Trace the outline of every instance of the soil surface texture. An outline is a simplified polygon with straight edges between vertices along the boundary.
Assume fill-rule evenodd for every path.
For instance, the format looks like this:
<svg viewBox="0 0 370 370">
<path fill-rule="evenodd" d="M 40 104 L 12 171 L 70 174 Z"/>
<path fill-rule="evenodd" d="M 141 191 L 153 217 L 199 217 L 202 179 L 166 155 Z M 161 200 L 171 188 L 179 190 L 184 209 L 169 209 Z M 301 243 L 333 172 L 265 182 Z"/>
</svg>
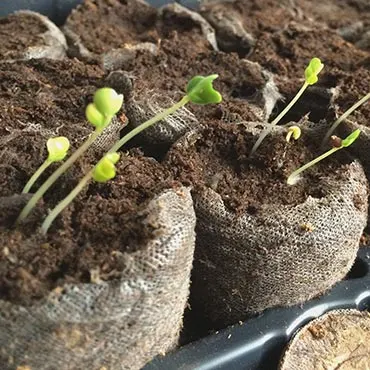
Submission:
<svg viewBox="0 0 370 370">
<path fill-rule="evenodd" d="M 163 190 L 177 186 L 179 182 L 199 188 L 210 187 L 219 192 L 228 208 L 238 214 L 245 212 L 254 214 L 267 202 L 278 205 L 304 202 L 308 196 L 323 197 L 325 190 L 320 187 L 320 177 L 329 172 L 341 177 L 340 168 L 351 160 L 343 150 L 305 174 L 296 187 L 286 186 L 286 178 L 295 169 L 315 157 L 319 152 L 316 143 L 306 136 L 287 145 L 284 132 L 267 137 L 253 159 L 247 159 L 256 138 L 247 133 L 241 121 L 254 121 L 262 124 L 276 116 L 304 83 L 304 70 L 312 57 L 319 57 L 325 65 L 317 85 L 310 87 L 281 123 L 298 122 L 306 114 L 313 123 L 323 120 L 329 123 L 370 90 L 370 52 L 356 43 L 370 25 L 370 8 L 367 0 L 239 0 L 223 2 L 205 1 L 199 13 L 214 27 L 220 51 L 214 50 L 197 23 L 186 17 L 160 11 L 137 0 L 87 0 L 67 18 L 65 29 L 74 32 L 93 58 L 67 58 L 62 61 L 38 60 L 0 64 L 0 298 L 11 302 L 29 305 L 46 296 L 49 291 L 66 283 L 88 282 L 92 280 L 91 271 L 99 269 L 102 280 L 116 279 L 123 267 L 119 256 L 124 252 L 141 248 L 152 234 L 153 228 L 143 226 L 146 202 Z M 151 42 L 152 48 L 138 48 L 133 57 L 120 59 L 118 67 L 128 73 L 133 83 L 133 91 L 124 91 L 126 100 L 165 95 L 176 101 L 183 95 L 187 81 L 195 75 L 220 74 L 214 85 L 223 95 L 223 102 L 218 105 L 202 107 L 189 104 L 188 109 L 199 119 L 201 136 L 189 148 L 177 147 L 171 149 L 164 162 L 160 163 L 145 155 L 145 143 L 137 141 L 129 154 L 123 152 L 118 166 L 116 179 L 106 184 L 91 183 L 56 221 L 46 238 L 38 233 L 38 227 L 48 211 L 76 185 L 82 173 L 98 160 L 106 147 L 119 136 L 127 123 L 124 108 L 118 115 L 113 132 L 65 174 L 44 198 L 27 222 L 22 227 L 14 228 L 12 224 L 28 198 L 20 194 L 25 183 L 46 158 L 45 142 L 50 136 L 63 135 L 69 137 L 73 151 L 93 130 L 84 119 L 84 110 L 96 89 L 105 85 L 107 74 L 103 67 L 103 54 L 113 49 L 136 46 Z M 14 58 L 25 48 L 42 42 L 39 35 L 47 29 L 40 23 L 26 16 L 19 23 L 19 17 L 10 16 L 0 20 L 0 59 Z M 370 109 L 369 102 L 351 116 L 360 123 L 367 125 Z M 57 166 L 51 166 L 35 185 L 36 189 Z M 276 92 L 274 100 L 266 91 L 266 86 Z"/>
<path fill-rule="evenodd" d="M 16 303 L 28 305 L 45 296 L 53 289 L 66 283 L 91 282 L 93 271 L 99 270 L 100 279 L 107 280 L 117 278 L 124 267 L 122 263 L 122 253 L 142 248 L 151 236 L 154 228 L 144 223 L 146 203 L 161 191 L 174 186 L 169 172 L 153 159 L 145 157 L 137 150 L 128 155 L 123 154 L 117 168 L 117 177 L 106 184 L 91 183 L 58 218 L 46 236 L 40 235 L 38 228 L 49 210 L 75 186 L 85 171 L 100 158 L 101 151 L 92 151 L 71 170 L 57 182 L 45 196 L 43 201 L 25 224 L 17 228 L 13 227 L 14 221 L 29 197 L 19 194 L 28 179 L 46 158 L 46 139 L 56 134 L 67 136 L 75 149 L 92 130 L 84 118 L 84 109 L 96 88 L 102 84 L 102 72 L 97 66 L 88 66 L 78 61 L 58 62 L 43 60 L 18 63 L 0 64 L 0 105 L 7 108 L 0 112 L 1 132 L 1 172 L 0 195 L 1 212 L 0 237 L 1 252 L 0 257 L 0 298 Z M 36 189 L 57 166 L 50 168 L 35 185 Z"/>
<path fill-rule="evenodd" d="M 309 197 L 320 198 L 326 196 L 321 180 L 323 176 L 341 176 L 340 167 L 351 160 L 349 156 L 339 152 L 330 159 L 303 173 L 300 181 L 294 186 L 287 185 L 286 179 L 293 171 L 317 156 L 319 152 L 316 143 L 307 135 L 303 135 L 300 140 L 287 143 L 285 138 L 287 130 L 268 136 L 254 155 L 249 157 L 253 145 L 258 137 L 248 133 L 243 125 L 218 124 L 214 123 L 203 130 L 197 135 L 189 139 L 190 145 L 184 144 L 174 146 L 168 155 L 167 162 L 169 168 L 173 169 L 174 177 L 184 184 L 193 187 L 195 192 L 201 192 L 204 187 L 211 188 L 220 194 L 227 208 L 238 215 L 245 213 L 256 214 L 263 204 L 277 205 L 301 204 Z"/>
<path fill-rule="evenodd" d="M 41 35 L 47 31 L 47 27 L 40 20 L 33 16 L 25 14 L 13 14 L 0 19 L 0 60 L 21 58 L 26 49 L 30 47 L 46 45 Z"/>
</svg>

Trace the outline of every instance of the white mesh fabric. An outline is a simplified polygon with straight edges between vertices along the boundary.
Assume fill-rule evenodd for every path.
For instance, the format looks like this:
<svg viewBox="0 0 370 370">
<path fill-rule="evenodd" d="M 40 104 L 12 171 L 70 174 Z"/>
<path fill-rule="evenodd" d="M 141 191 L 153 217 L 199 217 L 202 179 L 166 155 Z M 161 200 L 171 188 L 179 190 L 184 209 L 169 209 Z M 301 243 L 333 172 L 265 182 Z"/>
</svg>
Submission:
<svg viewBox="0 0 370 370">
<path fill-rule="evenodd" d="M 20 307 L 8 302 L 0 301 L 0 361 L 4 370 L 16 369 L 20 365 L 28 366 L 32 369 L 43 370 L 67 369 L 80 370 L 97 370 L 105 367 L 110 370 L 121 369 L 139 369 L 156 355 L 164 353 L 176 345 L 182 322 L 183 311 L 187 300 L 189 285 L 189 277 L 193 259 L 195 217 L 189 189 L 183 188 L 177 191 L 169 190 L 152 200 L 148 206 L 149 214 L 146 222 L 160 226 L 154 237 L 145 248 L 129 254 L 125 254 L 126 264 L 120 280 L 90 284 L 68 285 L 54 291 L 45 299 L 31 307 Z"/>
</svg>

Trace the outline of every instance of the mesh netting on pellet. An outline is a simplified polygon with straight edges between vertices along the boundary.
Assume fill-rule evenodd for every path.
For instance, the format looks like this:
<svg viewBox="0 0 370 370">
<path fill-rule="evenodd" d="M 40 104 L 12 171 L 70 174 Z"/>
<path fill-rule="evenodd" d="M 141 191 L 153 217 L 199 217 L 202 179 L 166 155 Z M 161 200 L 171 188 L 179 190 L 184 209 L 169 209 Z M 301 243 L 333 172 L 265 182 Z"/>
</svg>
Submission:
<svg viewBox="0 0 370 370">
<path fill-rule="evenodd" d="M 158 226 L 155 236 L 144 249 L 124 254 L 125 266 L 121 279 L 93 284 L 66 285 L 59 289 L 55 289 L 47 298 L 31 307 L 22 307 L 0 300 L 0 361 L 4 370 L 13 370 L 22 364 L 33 370 L 92 370 L 139 369 L 156 355 L 165 353 L 176 345 L 182 324 L 182 318 L 188 295 L 190 272 L 193 258 L 195 217 L 189 189 L 183 188 L 176 192 L 172 190 L 167 190 L 149 203 L 147 222 Z"/>
<path fill-rule="evenodd" d="M 201 193 L 194 190 L 193 195 L 197 220 L 197 236 L 194 267 L 192 276 L 191 301 L 219 328 L 242 320 L 269 307 L 293 305 L 306 301 L 323 293 L 346 275 L 353 263 L 359 246 L 359 241 L 367 219 L 367 181 L 362 167 L 357 160 L 339 167 L 343 175 L 339 181 L 338 176 L 326 174 L 320 178 L 320 187 L 325 195 L 321 198 L 308 197 L 302 204 L 290 205 L 264 204 L 256 215 L 246 213 L 239 218 L 226 208 L 220 195 L 209 187 Z M 177 144 L 187 146 L 187 135 Z M 305 231 L 301 225 L 313 225 L 312 230 Z M 194 139 L 189 139 L 190 145 L 194 143 Z"/>
</svg>

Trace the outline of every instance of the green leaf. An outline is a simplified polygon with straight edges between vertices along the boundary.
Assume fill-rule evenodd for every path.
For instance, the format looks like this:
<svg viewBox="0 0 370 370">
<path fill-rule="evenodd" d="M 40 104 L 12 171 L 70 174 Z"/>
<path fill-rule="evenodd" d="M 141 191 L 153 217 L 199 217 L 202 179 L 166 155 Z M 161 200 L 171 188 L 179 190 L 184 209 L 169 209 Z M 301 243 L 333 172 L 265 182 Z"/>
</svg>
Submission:
<svg viewBox="0 0 370 370">
<path fill-rule="evenodd" d="M 361 130 L 359 129 L 357 129 L 354 131 L 344 139 L 342 141 L 342 147 L 347 147 L 351 145 L 359 136 L 361 132 Z"/>
<path fill-rule="evenodd" d="M 66 156 L 70 146 L 69 140 L 65 137 L 61 136 L 63 137 L 59 137 L 51 138 L 47 141 L 48 159 L 49 162 L 55 162 L 63 160 Z"/>
<path fill-rule="evenodd" d="M 324 64 L 322 64 L 320 59 L 315 57 L 316 58 L 312 58 L 309 64 L 305 70 L 305 79 L 307 84 L 311 85 L 315 84 L 318 80 L 318 79 L 317 75 L 320 73 L 324 66 Z"/>
<path fill-rule="evenodd" d="M 106 182 L 110 180 L 116 176 L 116 172 L 115 165 L 118 161 L 120 157 L 121 156 L 117 153 L 109 153 L 103 157 L 96 165 L 93 170 L 93 179 L 98 182 Z"/>
<path fill-rule="evenodd" d="M 189 99 L 192 103 L 204 105 L 207 104 L 213 104 L 222 102 L 222 97 L 220 93 L 213 88 L 213 82 L 218 76 L 217 74 L 213 74 L 205 77 L 203 76 L 196 76 L 191 79 L 187 85 L 186 90 L 187 95 Z"/>
<path fill-rule="evenodd" d="M 98 111 L 103 115 L 107 117 L 109 116 L 113 116 L 121 109 L 123 102 L 123 95 L 117 94 L 115 90 L 111 88 L 105 87 L 106 88 L 101 88 L 96 91 L 94 95 L 93 102 Z"/>
<path fill-rule="evenodd" d="M 87 105 L 85 112 L 86 119 L 88 120 L 90 124 L 97 128 L 104 128 L 107 123 L 107 118 L 102 114 L 100 112 L 93 103 L 91 103 Z"/>
</svg>

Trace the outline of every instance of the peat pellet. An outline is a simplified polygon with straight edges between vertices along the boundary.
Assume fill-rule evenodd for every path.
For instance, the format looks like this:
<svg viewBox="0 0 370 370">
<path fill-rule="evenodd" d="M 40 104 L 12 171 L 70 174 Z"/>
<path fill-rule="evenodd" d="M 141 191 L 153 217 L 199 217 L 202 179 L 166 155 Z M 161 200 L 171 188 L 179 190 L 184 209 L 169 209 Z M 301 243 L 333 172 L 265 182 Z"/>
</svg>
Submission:
<svg viewBox="0 0 370 370">
<path fill-rule="evenodd" d="M 38 58 L 63 59 L 66 55 L 67 44 L 64 35 L 55 24 L 46 17 L 38 13 L 24 10 L 25 11 L 19 11 L 0 19 L 0 61 L 11 61 L 33 59 Z"/>
</svg>

